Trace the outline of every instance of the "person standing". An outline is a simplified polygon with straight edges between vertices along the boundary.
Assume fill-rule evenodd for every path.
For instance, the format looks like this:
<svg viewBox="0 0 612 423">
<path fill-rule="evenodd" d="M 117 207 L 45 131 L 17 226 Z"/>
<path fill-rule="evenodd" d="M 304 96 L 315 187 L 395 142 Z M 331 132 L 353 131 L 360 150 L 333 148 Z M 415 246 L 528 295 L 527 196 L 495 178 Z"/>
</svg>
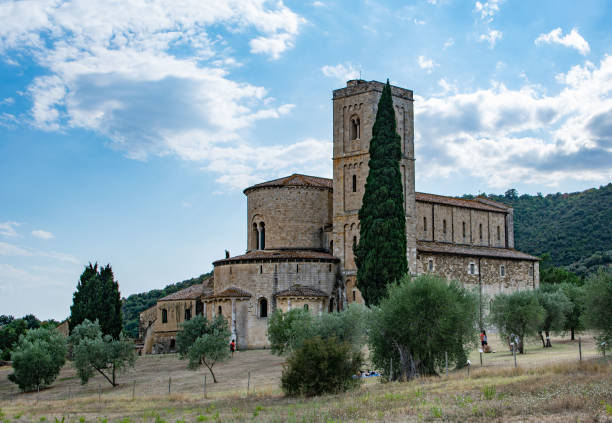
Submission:
<svg viewBox="0 0 612 423">
<path fill-rule="evenodd" d="M 230 341 L 230 346 L 231 356 L 233 357 L 236 347 L 235 341 L 233 338 L 231 342 Z"/>
</svg>

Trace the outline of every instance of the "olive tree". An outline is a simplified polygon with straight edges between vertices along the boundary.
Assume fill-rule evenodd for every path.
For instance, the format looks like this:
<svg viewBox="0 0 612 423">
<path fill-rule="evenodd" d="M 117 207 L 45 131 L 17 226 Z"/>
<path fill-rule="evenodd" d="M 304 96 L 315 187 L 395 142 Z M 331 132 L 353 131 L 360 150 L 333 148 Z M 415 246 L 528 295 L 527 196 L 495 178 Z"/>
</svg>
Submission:
<svg viewBox="0 0 612 423">
<path fill-rule="evenodd" d="M 537 298 L 539 303 L 545 311 L 544 318 L 538 332 L 544 348 L 552 347 L 550 340 L 550 331 L 561 332 L 564 328 L 567 316 L 572 310 L 572 304 L 570 301 L 560 289 L 558 285 L 541 285 L 540 289 L 536 291 Z M 545 340 L 542 331 L 546 336 Z"/>
<path fill-rule="evenodd" d="M 65 363 L 65 358 L 67 349 L 65 337 L 55 329 L 41 328 L 30 330 L 20 337 L 16 347 L 11 354 L 12 364 L 14 372 L 8 376 L 9 380 L 17 384 L 22 391 L 38 389 L 50 385 L 58 375 L 61 368 Z"/>
<path fill-rule="evenodd" d="M 136 359 L 133 342 L 120 335 L 118 340 L 109 335 L 103 335 L 98 321 L 92 322 L 86 319 L 74 328 L 70 340 L 74 358 L 74 364 L 83 385 L 97 372 L 102 375 L 113 387 L 117 386 L 117 373 L 127 367 L 133 367 Z"/>
<path fill-rule="evenodd" d="M 478 298 L 476 294 L 463 288 L 460 284 L 428 275 L 412 278 L 407 275 L 398 282 L 388 285 L 386 296 L 382 298 L 379 306 L 374 308 L 370 319 L 369 344 L 372 362 L 380 369 L 385 377 L 390 380 L 409 380 L 419 375 L 433 375 L 443 365 L 446 353 L 450 362 L 458 366 L 465 365 L 468 350 L 476 346 L 477 340 L 479 309 Z"/>
<path fill-rule="evenodd" d="M 612 340 L 612 270 L 601 270 L 594 275 L 590 277 L 585 285 L 585 304 L 584 319 L 587 326 L 599 333 L 595 338 L 600 349 L 608 348 Z"/>
<path fill-rule="evenodd" d="M 214 383 L 218 383 L 212 367 L 217 363 L 225 360 L 230 357 L 229 345 L 231 333 L 230 333 L 226 319 L 219 315 L 209 322 L 204 316 L 199 315 L 194 318 L 183 323 L 180 330 L 177 335 L 177 347 L 180 359 L 188 359 L 188 368 L 193 370 L 197 369 L 203 365 L 207 367 L 213 378 Z"/>
<path fill-rule="evenodd" d="M 517 336 L 519 340 L 517 348 L 520 353 L 524 353 L 524 341 L 526 337 L 535 337 L 540 327 L 542 327 L 546 313 L 543 307 L 539 304 L 536 292 L 531 290 L 517 291 L 510 294 L 499 294 L 493 300 L 489 317 L 490 322 L 497 327 L 502 338 L 513 340 L 514 336 Z"/>
</svg>

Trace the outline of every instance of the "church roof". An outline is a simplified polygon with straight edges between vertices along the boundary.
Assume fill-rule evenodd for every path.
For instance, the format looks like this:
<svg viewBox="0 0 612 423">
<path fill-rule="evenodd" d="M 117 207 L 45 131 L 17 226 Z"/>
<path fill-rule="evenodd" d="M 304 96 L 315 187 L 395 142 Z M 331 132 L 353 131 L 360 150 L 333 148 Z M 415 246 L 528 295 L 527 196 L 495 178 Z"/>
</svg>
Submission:
<svg viewBox="0 0 612 423">
<path fill-rule="evenodd" d="M 319 289 L 314 287 L 296 284 L 289 288 L 278 292 L 275 297 L 327 297 L 330 296 L 323 291 Z"/>
<path fill-rule="evenodd" d="M 306 250 L 255 250 L 239 256 L 218 260 L 212 263 L 214 266 L 240 262 L 265 261 L 296 260 L 321 260 L 333 262 L 337 262 L 340 260 L 331 254 L 322 251 Z"/>
<path fill-rule="evenodd" d="M 218 293 L 213 295 L 209 295 L 208 298 L 239 298 L 249 297 L 253 296 L 248 292 L 239 288 L 235 287 L 229 287 L 224 290 Z"/>
<path fill-rule="evenodd" d="M 537 257 L 512 249 L 489 247 L 479 246 L 463 245 L 443 243 L 424 241 L 417 241 L 417 248 L 418 252 L 459 255 L 476 256 L 525 260 L 536 261 L 540 260 Z"/>
<path fill-rule="evenodd" d="M 292 174 L 292 175 L 257 184 L 247 188 L 243 191 L 245 194 L 249 191 L 254 189 L 268 187 L 282 187 L 293 186 L 312 187 L 328 189 L 332 190 L 333 180 L 328 178 L 319 177 L 300 174 Z"/>
<path fill-rule="evenodd" d="M 476 197 L 475 199 L 465 199 L 425 193 L 416 192 L 416 201 L 434 203 L 482 210 L 496 212 L 506 212 L 511 208 L 501 203 L 495 202 L 495 201 L 480 197 Z"/>
<path fill-rule="evenodd" d="M 178 291 L 168 295 L 158 300 L 159 301 L 185 300 L 196 299 L 204 295 L 212 294 L 212 289 L 213 277 L 211 276 L 204 280 L 203 283 L 194 285 Z"/>
</svg>

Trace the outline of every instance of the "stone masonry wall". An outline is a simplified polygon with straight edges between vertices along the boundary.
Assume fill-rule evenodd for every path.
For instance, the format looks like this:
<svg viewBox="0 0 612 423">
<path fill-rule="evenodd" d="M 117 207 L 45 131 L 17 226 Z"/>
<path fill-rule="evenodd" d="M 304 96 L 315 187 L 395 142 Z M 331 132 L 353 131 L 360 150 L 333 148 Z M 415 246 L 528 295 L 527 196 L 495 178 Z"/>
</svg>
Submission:
<svg viewBox="0 0 612 423">
<path fill-rule="evenodd" d="M 332 192 L 328 189 L 309 187 L 264 187 L 247 191 L 248 211 L 248 241 L 247 250 L 254 250 L 256 246 L 256 232 L 253 227 L 254 223 L 259 225 L 262 221 L 265 225 L 265 249 L 315 249 L 328 248 L 323 235 L 323 228 L 332 222 L 331 200 Z"/>
</svg>

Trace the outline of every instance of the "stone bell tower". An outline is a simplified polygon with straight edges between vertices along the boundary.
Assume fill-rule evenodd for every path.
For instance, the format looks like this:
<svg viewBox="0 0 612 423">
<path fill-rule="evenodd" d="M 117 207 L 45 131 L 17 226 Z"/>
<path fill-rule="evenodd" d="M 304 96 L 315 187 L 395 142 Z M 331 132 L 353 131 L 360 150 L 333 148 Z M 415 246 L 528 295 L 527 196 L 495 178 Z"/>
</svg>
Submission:
<svg viewBox="0 0 612 423">
<path fill-rule="evenodd" d="M 357 271 L 353 254 L 353 245 L 358 242 L 360 229 L 358 215 L 361 205 L 368 173 L 369 147 L 378 104 L 384 84 L 376 81 L 352 80 L 347 82 L 347 86 L 333 91 L 333 255 L 340 257 L 342 273 L 346 284 L 346 294 L 349 302 L 360 300 L 360 294 L 354 289 Z M 413 91 L 392 86 L 392 95 L 397 123 L 397 131 L 401 138 L 402 152 L 400 167 L 404 192 L 406 219 L 407 257 L 410 273 L 416 273 L 416 216 L 415 193 L 414 136 Z"/>
</svg>

